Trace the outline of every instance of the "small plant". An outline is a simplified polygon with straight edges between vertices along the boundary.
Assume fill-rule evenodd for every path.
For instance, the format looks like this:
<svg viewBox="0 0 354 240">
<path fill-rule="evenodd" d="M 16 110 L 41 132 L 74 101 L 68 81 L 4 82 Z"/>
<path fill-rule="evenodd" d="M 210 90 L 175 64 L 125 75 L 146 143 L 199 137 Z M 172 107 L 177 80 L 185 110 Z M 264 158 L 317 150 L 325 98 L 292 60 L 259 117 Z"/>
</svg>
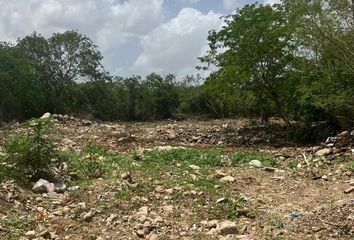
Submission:
<svg viewBox="0 0 354 240">
<path fill-rule="evenodd" d="M 354 171 L 354 160 L 352 160 L 348 163 L 347 168 L 349 171 Z"/>
<path fill-rule="evenodd" d="M 49 127 L 52 123 L 50 119 L 34 119 L 26 123 L 29 128 L 28 132 L 16 136 L 5 143 L 5 154 L 6 152 L 5 162 L 13 169 L 12 176 L 18 179 L 36 180 L 39 178 L 43 178 L 50 179 L 51 177 L 50 168 L 54 166 L 57 162 L 58 153 L 55 149 L 54 145 L 48 134 Z"/>
<path fill-rule="evenodd" d="M 288 162 L 287 166 L 292 169 L 298 168 L 297 167 L 299 163 L 299 161 L 295 159 L 290 159 Z"/>
</svg>

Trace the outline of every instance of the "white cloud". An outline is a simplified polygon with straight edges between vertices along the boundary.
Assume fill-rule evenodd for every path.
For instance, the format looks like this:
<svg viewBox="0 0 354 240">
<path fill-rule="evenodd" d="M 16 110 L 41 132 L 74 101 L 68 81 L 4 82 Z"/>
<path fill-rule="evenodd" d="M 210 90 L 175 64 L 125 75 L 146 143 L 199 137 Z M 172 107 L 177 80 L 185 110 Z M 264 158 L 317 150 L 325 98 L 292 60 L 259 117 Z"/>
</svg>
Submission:
<svg viewBox="0 0 354 240">
<path fill-rule="evenodd" d="M 163 0 L 152 0 L 147 4 L 142 4 L 141 0 L 118 1 L 116 0 L 103 0 L 99 1 L 93 0 L 18 0 L 14 1 L 0 0 L 0 33 L 2 33 L 2 40 L 15 40 L 17 37 L 27 35 L 35 30 L 47 36 L 54 32 L 61 32 L 70 29 L 76 29 L 98 41 L 97 43 L 105 49 L 117 43 L 124 42 L 129 36 L 142 35 L 147 33 L 163 22 Z"/>
<path fill-rule="evenodd" d="M 237 5 L 237 0 L 223 0 L 223 4 L 225 8 L 229 10 L 233 10 Z"/>
<path fill-rule="evenodd" d="M 281 0 L 265 0 L 264 3 L 265 4 L 271 4 L 269 5 L 277 4 L 281 3 Z"/>
<path fill-rule="evenodd" d="M 223 21 L 219 19 L 221 15 L 211 12 L 205 15 L 198 11 L 192 8 L 186 8 L 181 10 L 177 16 L 166 23 L 161 25 L 150 33 L 142 38 L 141 42 L 143 49 L 143 51 L 134 64 L 134 69 L 143 73 L 147 73 L 149 71 L 155 71 L 161 73 L 165 72 L 176 73 L 181 76 L 195 72 L 195 67 L 197 64 L 197 58 L 206 51 L 207 40 L 208 31 L 212 29 L 220 27 Z"/>
</svg>

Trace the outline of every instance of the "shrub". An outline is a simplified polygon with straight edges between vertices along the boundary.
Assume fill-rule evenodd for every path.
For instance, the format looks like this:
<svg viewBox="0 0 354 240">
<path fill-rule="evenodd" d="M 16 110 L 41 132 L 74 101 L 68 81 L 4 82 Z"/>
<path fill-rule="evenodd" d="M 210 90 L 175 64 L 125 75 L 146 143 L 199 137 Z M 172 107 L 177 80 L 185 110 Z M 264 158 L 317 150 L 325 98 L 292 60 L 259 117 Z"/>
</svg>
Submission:
<svg viewBox="0 0 354 240">
<path fill-rule="evenodd" d="M 9 140 L 5 144 L 5 161 L 12 169 L 11 175 L 16 179 L 37 180 L 39 178 L 51 179 L 53 177 L 50 172 L 51 167 L 56 166 L 58 153 L 52 141 L 48 135 L 48 130 L 51 123 L 51 119 L 34 119 L 24 124 L 30 128 L 23 134 L 18 135 Z"/>
</svg>

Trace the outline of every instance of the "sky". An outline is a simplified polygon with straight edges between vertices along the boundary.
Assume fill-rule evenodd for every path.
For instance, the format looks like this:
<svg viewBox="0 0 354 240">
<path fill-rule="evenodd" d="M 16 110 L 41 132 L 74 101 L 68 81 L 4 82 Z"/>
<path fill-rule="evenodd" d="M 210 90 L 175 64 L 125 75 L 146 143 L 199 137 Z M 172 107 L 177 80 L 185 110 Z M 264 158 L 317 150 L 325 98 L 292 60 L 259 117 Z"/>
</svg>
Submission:
<svg viewBox="0 0 354 240">
<path fill-rule="evenodd" d="M 199 64 L 197 58 L 205 54 L 208 48 L 207 39 L 209 30 L 221 28 L 222 23 L 221 16 L 230 14 L 237 8 L 249 3 L 255 3 L 255 0 L 0 0 L 0 41 L 16 41 L 19 37 L 23 37 L 36 31 L 47 37 L 56 32 L 63 32 L 67 30 L 76 30 L 92 39 L 104 56 L 103 65 L 111 74 L 122 76 L 139 75 L 143 76 L 152 72 L 163 74 L 171 73 L 180 78 L 188 74 L 195 74 L 199 72 L 194 68 Z M 271 4 L 279 0 L 259 0 L 260 3 Z"/>
</svg>

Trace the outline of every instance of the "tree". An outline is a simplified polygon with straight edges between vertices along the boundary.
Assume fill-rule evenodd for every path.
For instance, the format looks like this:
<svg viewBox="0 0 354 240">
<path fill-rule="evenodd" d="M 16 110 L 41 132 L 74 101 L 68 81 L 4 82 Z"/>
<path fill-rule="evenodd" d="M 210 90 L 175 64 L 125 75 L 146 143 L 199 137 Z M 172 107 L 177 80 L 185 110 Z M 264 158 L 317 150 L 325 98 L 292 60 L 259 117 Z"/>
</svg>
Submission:
<svg viewBox="0 0 354 240">
<path fill-rule="evenodd" d="M 15 118 L 21 120 L 21 119 L 36 116 L 43 113 L 44 105 L 44 100 L 43 95 L 44 89 L 40 86 L 36 80 L 35 72 L 35 68 L 29 59 L 27 59 L 23 51 L 15 46 L 3 43 L 4 44 L 0 44 L 0 120 L 10 120 Z"/>
<path fill-rule="evenodd" d="M 18 44 L 26 53 L 29 59 L 35 64 L 39 80 L 47 87 L 51 95 L 53 112 L 63 111 L 65 107 L 65 97 L 76 82 L 101 79 L 105 73 L 101 64 L 102 56 L 97 48 L 89 38 L 75 31 L 67 31 L 63 33 L 54 33 L 50 38 L 46 39 L 35 32 L 31 35 L 19 40 Z"/>
<path fill-rule="evenodd" d="M 299 97 L 300 109 L 304 110 L 310 106 L 311 111 L 307 111 L 304 115 L 316 120 L 327 120 L 330 118 L 335 118 L 343 125 L 349 124 L 353 125 L 354 113 L 354 98 L 353 98 L 354 86 L 354 1 L 348 0 L 298 0 L 294 1 L 288 0 L 284 0 L 283 3 L 291 23 L 294 27 L 294 34 L 301 45 L 301 51 L 297 53 L 307 60 L 300 66 L 302 74 L 297 74 L 296 78 L 299 86 Z M 317 119 L 322 115 L 325 119 Z M 323 114 L 318 114 L 319 110 Z"/>
<path fill-rule="evenodd" d="M 252 92 L 257 99 L 258 104 L 264 104 L 264 110 L 269 109 L 268 99 L 270 99 L 286 124 L 290 123 L 285 113 L 280 90 L 286 82 L 285 73 L 292 69 L 292 60 L 295 58 L 293 53 L 295 49 L 291 28 L 285 15 L 281 5 L 268 6 L 253 4 L 237 10 L 234 14 L 225 18 L 225 24 L 220 31 L 210 31 L 208 38 L 210 50 L 206 56 L 199 59 L 209 65 L 215 65 L 218 70 L 211 76 L 217 81 L 227 78 L 228 87 L 237 91 L 241 90 Z"/>
</svg>

